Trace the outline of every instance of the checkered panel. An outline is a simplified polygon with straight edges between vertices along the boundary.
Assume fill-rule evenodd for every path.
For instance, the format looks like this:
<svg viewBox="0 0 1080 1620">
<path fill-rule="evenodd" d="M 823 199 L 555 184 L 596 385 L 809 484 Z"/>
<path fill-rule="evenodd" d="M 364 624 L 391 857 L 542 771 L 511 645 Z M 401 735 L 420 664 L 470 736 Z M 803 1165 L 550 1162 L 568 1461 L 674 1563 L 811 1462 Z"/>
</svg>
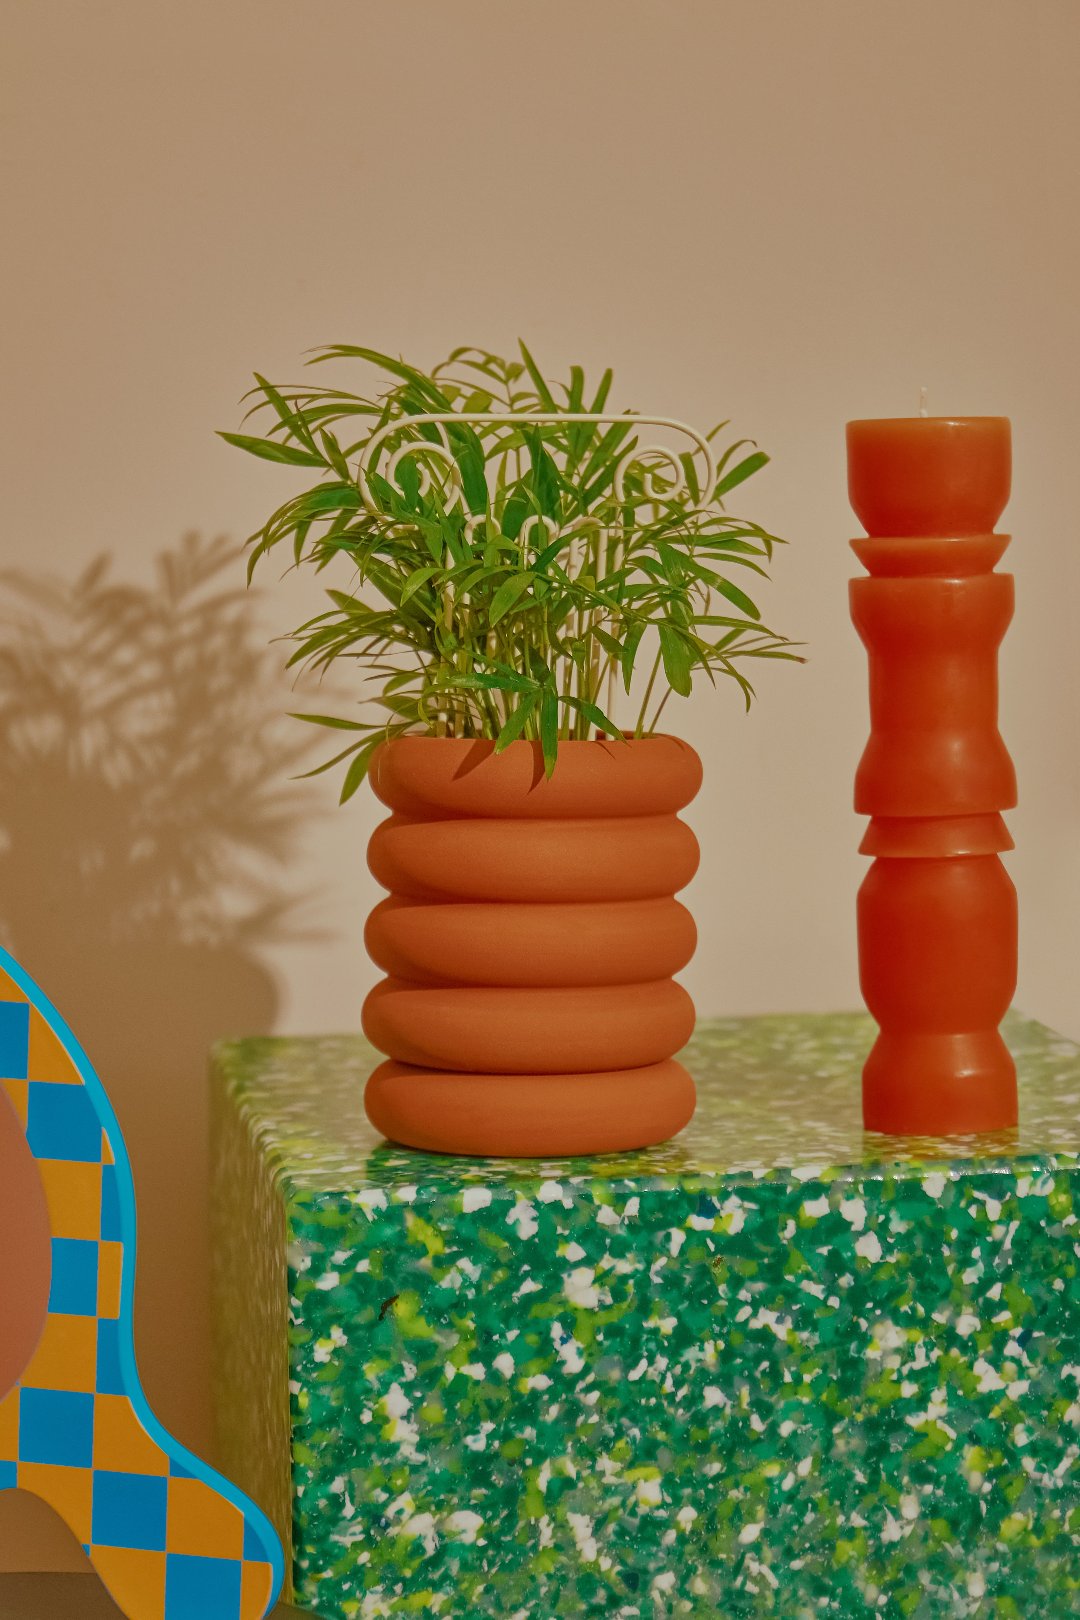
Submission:
<svg viewBox="0 0 1080 1620">
<path fill-rule="evenodd" d="M 253 1507 L 244 1512 L 212 1472 L 143 1420 L 141 1391 L 132 1388 L 130 1303 L 124 1310 L 126 1245 L 120 1177 L 129 1175 L 123 1142 L 110 1140 L 92 1092 L 57 1031 L 14 981 L 0 970 L 0 1078 L 23 1124 L 41 1175 L 52 1234 L 49 1309 L 41 1339 L 16 1388 L 0 1404 L 0 1489 L 26 1488 L 47 1501 L 75 1533 L 120 1609 L 133 1620 L 263 1620 L 279 1585 L 273 1532 Z"/>
</svg>

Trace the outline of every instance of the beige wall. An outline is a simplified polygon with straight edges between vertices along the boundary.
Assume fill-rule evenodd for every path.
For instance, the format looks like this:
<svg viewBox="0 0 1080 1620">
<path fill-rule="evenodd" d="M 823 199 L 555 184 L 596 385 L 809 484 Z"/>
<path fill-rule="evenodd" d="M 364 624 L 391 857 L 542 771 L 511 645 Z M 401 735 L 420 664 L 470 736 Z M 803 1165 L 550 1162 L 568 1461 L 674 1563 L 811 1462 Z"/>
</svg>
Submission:
<svg viewBox="0 0 1080 1620">
<path fill-rule="evenodd" d="M 3 563 L 68 576 L 108 551 L 121 578 L 149 581 L 154 558 L 188 530 L 243 536 L 291 480 L 225 449 L 210 430 L 234 425 L 250 369 L 289 378 L 303 349 L 322 341 L 365 341 L 429 362 L 460 341 L 506 349 L 520 332 L 551 367 L 617 365 L 618 401 L 707 423 L 722 415 L 773 453 L 774 465 L 747 490 L 747 509 L 791 538 L 767 604 L 772 620 L 811 643 L 808 667 L 765 669 L 760 707 L 747 721 L 733 694 L 704 692 L 671 718 L 706 756 L 706 786 L 692 813 L 705 856 L 692 896 L 702 947 L 686 979 L 703 1013 L 850 1005 L 857 1000 L 851 906 L 861 870 L 849 783 L 865 730 L 864 660 L 848 622 L 843 423 L 848 416 L 913 413 L 923 384 L 933 412 L 1009 413 L 1015 422 L 1017 619 L 1004 656 L 1004 724 L 1024 784 L 1013 867 L 1024 905 L 1021 1005 L 1076 1035 L 1080 889 L 1076 481 L 1080 397 L 1077 199 L 1080 11 L 1071 0 L 668 0 L 552 0 L 530 6 L 499 0 L 174 0 L 8 0 L 3 9 L 4 312 Z M 79 879 L 58 886 L 54 865 L 108 810 L 44 771 L 26 781 L 41 801 L 22 840 L 18 907 L 0 893 L 0 921 L 73 1019 L 111 1084 L 134 1151 L 144 1230 L 139 1323 L 147 1386 L 163 1417 L 198 1447 L 206 1444 L 202 1050 L 229 1026 L 311 1031 L 354 1027 L 370 970 L 361 953 L 361 920 L 375 898 L 362 850 L 376 813 L 364 797 L 337 815 L 330 787 L 310 785 L 285 867 L 267 868 L 270 894 L 310 896 L 305 918 L 322 936 L 266 949 L 258 923 L 210 959 L 166 927 L 148 956 L 115 897 L 106 939 Z M 76 1552 L 42 1510 L 0 1503 L 0 1568 L 64 1561 Z M 285 679 L 224 658 L 215 703 L 226 736 L 230 680 L 268 714 L 291 703 Z M 179 808 L 214 815 L 216 766 L 210 747 Z M 259 609 L 271 630 L 296 622 L 301 600 L 290 582 Z"/>
</svg>

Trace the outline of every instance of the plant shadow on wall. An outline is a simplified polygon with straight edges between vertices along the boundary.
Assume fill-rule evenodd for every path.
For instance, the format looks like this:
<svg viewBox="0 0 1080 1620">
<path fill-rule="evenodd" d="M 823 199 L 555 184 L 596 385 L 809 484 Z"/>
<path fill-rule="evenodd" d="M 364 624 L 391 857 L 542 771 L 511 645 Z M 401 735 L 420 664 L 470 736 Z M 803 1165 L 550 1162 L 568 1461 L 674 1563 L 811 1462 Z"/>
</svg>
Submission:
<svg viewBox="0 0 1080 1620">
<path fill-rule="evenodd" d="M 205 1231 L 207 1049 L 216 1037 L 270 1029 L 279 1000 L 274 980 L 258 954 L 266 944 L 305 937 L 283 873 L 299 820 L 298 789 L 288 782 L 304 751 L 282 714 L 279 661 L 265 646 L 251 594 L 234 587 L 238 550 L 231 542 L 189 536 L 157 558 L 149 586 L 118 581 L 103 556 L 72 582 L 8 571 L 0 575 L 0 924 L 5 942 L 51 995 L 89 1052 L 116 1104 L 135 1163 L 143 1257 L 137 1306 L 140 1353 L 161 1418 L 198 1448 L 206 1448 Z"/>
</svg>

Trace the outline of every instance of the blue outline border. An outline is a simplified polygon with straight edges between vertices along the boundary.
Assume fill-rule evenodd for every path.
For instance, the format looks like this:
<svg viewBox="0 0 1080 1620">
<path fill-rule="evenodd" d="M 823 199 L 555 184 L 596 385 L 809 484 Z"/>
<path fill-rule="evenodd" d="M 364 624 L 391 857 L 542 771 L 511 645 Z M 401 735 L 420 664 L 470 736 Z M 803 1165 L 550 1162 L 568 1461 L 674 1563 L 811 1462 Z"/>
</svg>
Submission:
<svg viewBox="0 0 1080 1620">
<path fill-rule="evenodd" d="M 267 1515 L 230 1481 L 192 1453 L 164 1428 L 149 1406 L 139 1377 L 134 1342 L 134 1292 L 137 1246 L 136 1200 L 130 1159 L 118 1119 L 102 1083 L 72 1030 L 46 995 L 7 950 L 0 946 L 0 969 L 5 970 L 62 1041 L 76 1067 L 109 1140 L 115 1163 L 124 1258 L 118 1331 L 120 1360 L 125 1390 L 142 1425 L 164 1453 L 181 1464 L 185 1470 L 236 1506 L 261 1542 L 272 1572 L 272 1592 L 265 1614 L 269 1615 L 279 1598 L 284 1580 L 284 1552 L 279 1538 Z"/>
</svg>

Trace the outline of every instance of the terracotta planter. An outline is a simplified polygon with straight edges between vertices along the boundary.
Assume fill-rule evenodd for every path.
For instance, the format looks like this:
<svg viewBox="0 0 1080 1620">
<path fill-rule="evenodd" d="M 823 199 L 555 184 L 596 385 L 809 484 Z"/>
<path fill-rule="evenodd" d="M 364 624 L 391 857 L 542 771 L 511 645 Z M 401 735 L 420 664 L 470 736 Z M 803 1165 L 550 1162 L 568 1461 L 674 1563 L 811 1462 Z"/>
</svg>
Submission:
<svg viewBox="0 0 1080 1620">
<path fill-rule="evenodd" d="M 372 958 L 388 975 L 367 997 L 363 1018 L 366 1035 L 391 1058 L 371 1075 L 365 1098 L 369 1118 L 390 1139 L 429 1150 L 482 1155 L 550 1156 L 629 1149 L 664 1140 L 687 1124 L 694 1107 L 693 1081 L 673 1057 L 693 1031 L 694 1005 L 672 976 L 689 962 L 696 940 L 693 919 L 674 896 L 696 872 L 699 847 L 678 814 L 701 786 L 701 763 L 691 747 L 673 738 L 563 743 L 554 777 L 545 779 L 539 745 L 519 741 L 498 756 L 488 742 L 410 736 L 385 744 L 372 759 L 374 793 L 393 811 L 370 839 L 371 871 L 392 893 L 369 918 L 365 939 Z"/>
</svg>

